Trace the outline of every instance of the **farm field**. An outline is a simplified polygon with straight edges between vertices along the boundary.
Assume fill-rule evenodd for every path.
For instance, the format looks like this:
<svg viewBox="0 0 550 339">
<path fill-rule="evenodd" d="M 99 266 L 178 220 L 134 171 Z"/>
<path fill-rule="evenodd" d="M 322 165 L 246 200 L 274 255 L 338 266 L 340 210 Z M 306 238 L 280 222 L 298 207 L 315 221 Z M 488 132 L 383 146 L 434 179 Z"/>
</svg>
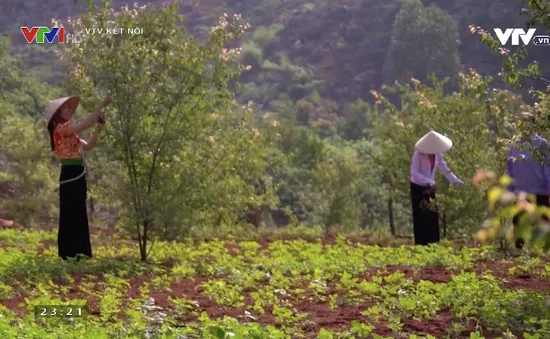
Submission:
<svg viewBox="0 0 550 339">
<path fill-rule="evenodd" d="M 429 247 L 414 247 L 397 243 L 382 247 L 365 238 L 323 237 L 291 234 L 255 235 L 261 238 L 196 241 L 181 243 L 156 243 L 147 264 L 139 262 L 137 244 L 117 233 L 97 233 L 93 235 L 94 258 L 86 263 L 63 263 L 57 258 L 56 231 L 31 231 L 1 230 L 0 235 L 0 332 L 3 338 L 327 338 L 548 338 L 550 334 L 545 297 L 550 281 L 550 265 L 545 257 L 511 256 L 490 247 L 461 246 L 448 243 Z M 34 307 L 40 305 L 86 305 L 87 313 L 80 317 L 35 317 Z"/>
</svg>

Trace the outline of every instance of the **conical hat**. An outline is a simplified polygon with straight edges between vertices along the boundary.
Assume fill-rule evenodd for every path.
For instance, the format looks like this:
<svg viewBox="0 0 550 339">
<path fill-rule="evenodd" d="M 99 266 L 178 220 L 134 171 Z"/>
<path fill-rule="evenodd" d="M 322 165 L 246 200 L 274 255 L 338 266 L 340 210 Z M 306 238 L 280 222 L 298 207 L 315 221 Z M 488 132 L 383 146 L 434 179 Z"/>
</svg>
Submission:
<svg viewBox="0 0 550 339">
<path fill-rule="evenodd" d="M 72 111 L 71 116 L 75 112 L 78 106 L 80 98 L 76 96 L 69 96 L 71 97 L 66 97 L 53 100 L 48 103 L 45 110 L 45 116 L 48 124 L 52 118 L 59 108 L 66 102 L 70 100 L 72 101 L 71 103 Z"/>
<path fill-rule="evenodd" d="M 426 154 L 436 154 L 445 152 L 449 150 L 453 145 L 451 140 L 441 134 L 434 131 L 431 131 L 425 135 L 416 142 L 415 146 L 415 150 L 421 153 Z"/>
</svg>

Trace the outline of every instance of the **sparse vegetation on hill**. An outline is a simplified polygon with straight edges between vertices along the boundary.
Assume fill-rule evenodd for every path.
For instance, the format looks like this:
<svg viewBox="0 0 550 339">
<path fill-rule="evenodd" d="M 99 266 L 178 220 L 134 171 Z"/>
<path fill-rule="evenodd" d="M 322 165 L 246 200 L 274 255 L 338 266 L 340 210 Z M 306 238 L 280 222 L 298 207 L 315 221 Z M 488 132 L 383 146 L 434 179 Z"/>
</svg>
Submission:
<svg viewBox="0 0 550 339">
<path fill-rule="evenodd" d="M 384 1 L 365 1 L 349 0 L 337 2 L 329 1 L 224 1 L 204 0 L 197 3 L 185 0 L 180 7 L 180 13 L 186 16 L 186 26 L 193 35 L 204 35 L 223 13 L 241 13 L 244 19 L 251 24 L 251 31 L 243 37 L 243 55 L 254 68 L 241 79 L 244 84 L 243 100 L 253 98 L 258 102 L 266 105 L 273 100 L 275 108 L 282 103 L 295 105 L 298 100 L 305 98 L 313 104 L 321 104 L 313 98 L 319 95 L 326 100 L 334 101 L 339 106 L 331 114 L 342 114 L 341 105 L 347 101 L 361 99 L 371 101 L 369 91 L 393 82 L 398 77 L 387 73 L 387 64 L 392 58 L 389 48 L 392 37 L 415 43 L 406 37 L 413 32 L 394 31 L 394 22 L 402 5 L 417 2 L 400 0 Z M 434 10 L 452 18 L 456 27 L 451 36 L 422 33 L 418 38 L 426 43 L 423 54 L 429 54 L 429 48 L 441 50 L 442 44 L 454 45 L 458 34 L 458 58 L 464 71 L 472 67 L 483 75 L 495 75 L 500 69 L 500 61 L 469 31 L 469 25 L 480 26 L 490 29 L 494 27 L 520 27 L 525 25 L 526 18 L 518 16 L 522 3 L 489 0 L 475 1 L 454 0 L 450 1 L 424 1 L 427 17 Z M 71 1 L 48 0 L 37 7 L 20 3 L 4 3 L 0 5 L 0 11 L 6 14 L 4 21 L 0 21 L 0 29 L 9 29 L 16 51 L 25 54 L 28 66 L 39 66 L 40 72 L 46 72 L 55 63 L 52 54 L 47 57 L 38 51 L 28 49 L 18 28 L 22 25 L 35 26 L 40 25 L 51 26 L 51 18 L 65 18 L 76 15 L 85 10 L 85 6 Z M 423 78 L 426 67 L 438 73 L 429 57 L 418 55 L 417 78 Z M 540 60 L 544 71 L 549 67 L 543 57 L 545 48 L 531 48 L 530 58 Z M 448 56 L 449 70 L 445 75 L 456 70 L 457 65 L 453 51 L 449 50 L 442 54 Z M 431 16 L 423 25 L 433 25 L 441 30 L 448 25 Z M 127 5 L 126 1 L 116 0 L 110 4 L 116 8 Z M 397 57 L 408 58 L 415 54 L 400 52 Z M 405 65 L 409 63 L 406 59 L 395 59 L 398 64 Z M 60 80 L 59 76 L 50 74 L 52 80 Z M 162 5 L 164 1 L 151 1 L 155 5 Z M 59 72 L 59 68 L 54 67 L 52 71 Z"/>
</svg>

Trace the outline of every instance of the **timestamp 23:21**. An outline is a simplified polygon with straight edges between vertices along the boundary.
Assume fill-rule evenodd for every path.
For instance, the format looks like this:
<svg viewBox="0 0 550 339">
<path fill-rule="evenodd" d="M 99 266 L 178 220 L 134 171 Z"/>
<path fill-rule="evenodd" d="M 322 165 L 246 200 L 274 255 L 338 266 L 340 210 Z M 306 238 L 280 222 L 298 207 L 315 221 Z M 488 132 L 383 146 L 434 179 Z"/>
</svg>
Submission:
<svg viewBox="0 0 550 339">
<path fill-rule="evenodd" d="M 35 306 L 34 311 L 35 317 L 84 317 L 87 313 L 85 306 L 79 305 L 46 305 L 44 306 Z"/>
</svg>

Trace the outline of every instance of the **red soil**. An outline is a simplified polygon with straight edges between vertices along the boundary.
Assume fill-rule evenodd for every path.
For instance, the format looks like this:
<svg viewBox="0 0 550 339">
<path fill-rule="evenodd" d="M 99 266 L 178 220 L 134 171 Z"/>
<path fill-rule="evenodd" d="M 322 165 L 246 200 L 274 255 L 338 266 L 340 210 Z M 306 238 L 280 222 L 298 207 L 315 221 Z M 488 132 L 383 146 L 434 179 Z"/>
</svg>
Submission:
<svg viewBox="0 0 550 339">
<path fill-rule="evenodd" d="M 328 302 L 319 302 L 307 297 L 313 295 L 311 291 L 306 291 L 303 298 L 293 301 L 293 307 L 299 312 L 307 314 L 307 320 L 302 326 L 308 337 L 314 338 L 321 328 L 339 330 L 349 328 L 351 322 L 355 320 L 369 322 L 361 313 L 371 305 L 344 305 L 340 303 L 335 309 L 331 310 Z M 181 297 L 195 301 L 199 304 L 200 311 L 204 311 L 212 318 L 227 316 L 235 317 L 241 321 L 247 321 L 244 316 L 244 309 L 233 309 L 221 307 L 202 293 L 201 283 L 214 277 L 199 276 L 191 279 L 174 280 L 170 282 L 170 291 L 158 291 L 150 287 L 150 297 L 154 298 L 156 305 L 165 308 L 172 307 L 168 297 L 176 298 Z M 549 281 L 529 274 L 508 275 L 508 271 L 512 263 L 487 260 L 476 263 L 475 268 L 470 271 L 480 274 L 487 272 L 498 278 L 502 279 L 503 286 L 509 289 L 523 289 L 535 292 L 546 291 Z M 70 284 L 69 292 L 64 296 L 66 300 L 83 299 L 87 300 L 87 307 L 90 313 L 99 315 L 99 301 L 103 291 L 103 279 L 102 275 L 75 272 L 71 274 L 75 281 Z M 449 282 L 453 275 L 461 272 L 440 267 L 431 267 L 415 271 L 409 267 L 399 266 L 389 266 L 384 269 L 378 268 L 373 268 L 358 276 L 358 278 L 370 279 L 379 269 L 388 274 L 399 271 L 415 281 L 426 280 L 441 283 Z M 415 333 L 427 333 L 439 338 L 447 335 L 447 331 L 452 325 L 454 318 L 449 310 L 441 310 L 435 319 L 421 321 L 409 319 L 404 319 L 404 332 Z M 18 313 L 22 313 L 26 310 L 18 305 L 24 303 L 25 295 L 16 281 L 7 282 L 16 289 L 13 298 L 0 299 L 1 304 Z M 124 303 L 131 299 L 135 299 L 139 297 L 138 293 L 140 286 L 151 281 L 151 276 L 141 275 L 129 278 L 129 287 Z M 257 321 L 263 324 L 271 324 L 275 321 L 270 309 L 266 309 L 266 314 L 258 315 L 251 312 Z M 83 279 L 95 283 L 93 296 L 86 295 L 79 287 Z M 380 335 L 391 336 L 393 332 L 383 324 L 377 323 L 375 332 Z M 226 243 L 225 247 L 230 254 L 238 256 L 239 248 L 237 244 Z M 335 236 L 322 239 L 324 245 L 333 244 L 336 240 Z M 253 304 L 248 292 L 245 291 L 245 303 L 248 307 Z M 58 284 L 68 285 L 68 282 L 55 279 Z M 264 239 L 263 246 L 267 246 L 272 239 Z M 193 319 L 187 318 L 180 320 L 183 324 Z M 329 288 L 333 289 L 336 282 L 329 282 Z M 104 234 L 100 235 L 116 236 L 116 232 Z M 490 334 L 484 333 L 486 338 L 493 338 Z M 51 242 L 45 245 L 56 246 Z M 292 240 L 285 237 L 280 240 Z M 258 285 L 268 283 L 264 281 Z M 467 333 L 463 334 L 468 337 Z"/>
</svg>

